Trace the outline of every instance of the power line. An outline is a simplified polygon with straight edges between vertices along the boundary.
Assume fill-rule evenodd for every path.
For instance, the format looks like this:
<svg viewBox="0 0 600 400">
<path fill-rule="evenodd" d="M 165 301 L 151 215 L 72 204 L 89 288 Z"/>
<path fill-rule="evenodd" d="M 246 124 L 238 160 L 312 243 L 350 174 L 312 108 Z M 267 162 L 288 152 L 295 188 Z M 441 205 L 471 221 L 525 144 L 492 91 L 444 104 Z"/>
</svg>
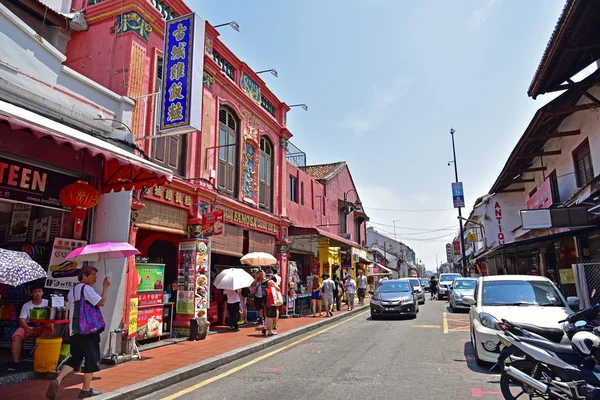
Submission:
<svg viewBox="0 0 600 400">
<path fill-rule="evenodd" d="M 455 229 L 454 225 L 451 226 L 443 228 L 413 228 L 409 227 L 395 226 L 396 229 L 417 230 L 424 231 L 430 231 L 432 232 L 446 230 Z M 389 227 L 394 227 L 394 225 L 392 225 L 381 223 L 371 221 L 367 221 L 368 224 L 372 224 L 384 226 Z"/>
<path fill-rule="evenodd" d="M 399 212 L 432 212 L 449 211 L 454 210 L 454 208 L 442 209 L 393 209 L 381 208 L 369 207 L 363 206 L 363 208 L 380 211 Z"/>
</svg>

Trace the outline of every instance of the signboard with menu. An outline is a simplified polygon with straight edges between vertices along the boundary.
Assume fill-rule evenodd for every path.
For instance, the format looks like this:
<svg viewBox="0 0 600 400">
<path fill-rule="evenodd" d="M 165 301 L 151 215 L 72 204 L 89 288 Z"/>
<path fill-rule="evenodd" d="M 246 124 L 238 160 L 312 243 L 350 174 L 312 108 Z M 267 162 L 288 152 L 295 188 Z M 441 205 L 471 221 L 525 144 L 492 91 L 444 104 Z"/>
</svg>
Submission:
<svg viewBox="0 0 600 400">
<path fill-rule="evenodd" d="M 162 335 L 163 321 L 163 307 L 147 307 L 147 308 L 138 308 L 137 325 L 137 332 L 136 339 L 141 340 L 159 337 Z"/>
<path fill-rule="evenodd" d="M 136 264 L 136 268 L 138 273 L 138 293 L 145 292 L 162 291 L 164 288 L 164 264 Z"/>
<path fill-rule="evenodd" d="M 82 265 L 75 261 L 65 259 L 72 251 L 87 244 L 87 241 L 77 240 L 65 238 L 55 238 L 50 259 L 45 287 L 50 288 L 66 290 L 70 289 L 80 282 L 77 280 L 78 270 Z"/>
<path fill-rule="evenodd" d="M 216 210 L 218 211 L 209 212 L 202 214 L 202 237 L 207 237 L 219 235 L 224 235 L 224 214 L 223 210 Z"/>
<path fill-rule="evenodd" d="M 209 303 L 209 289 L 208 285 L 209 281 L 210 251 L 208 240 L 191 240 L 179 243 L 178 272 L 178 290 L 176 304 L 176 320 L 181 323 L 188 322 L 190 318 L 199 317 L 206 317 Z"/>
</svg>

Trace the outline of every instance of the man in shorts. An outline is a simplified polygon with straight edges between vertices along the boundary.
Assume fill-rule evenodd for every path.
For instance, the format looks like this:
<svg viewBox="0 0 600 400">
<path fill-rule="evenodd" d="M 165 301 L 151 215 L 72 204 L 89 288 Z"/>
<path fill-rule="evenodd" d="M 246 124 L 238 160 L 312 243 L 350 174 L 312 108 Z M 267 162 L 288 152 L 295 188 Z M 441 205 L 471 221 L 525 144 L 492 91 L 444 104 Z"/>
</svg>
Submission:
<svg viewBox="0 0 600 400">
<path fill-rule="evenodd" d="M 322 284 L 322 288 L 324 299 L 325 304 L 326 314 L 329 317 L 333 316 L 332 310 L 334 303 L 334 290 L 336 290 L 336 286 L 334 281 L 330 279 L 330 276 L 327 272 L 322 275 L 323 280 Z"/>
<path fill-rule="evenodd" d="M 346 295 L 348 307 L 348 311 L 352 311 L 354 307 L 354 299 L 356 291 L 356 284 L 354 280 L 350 274 L 348 274 L 345 281 Z"/>
<path fill-rule="evenodd" d="M 363 270 L 359 270 L 359 275 L 357 278 L 357 289 L 358 293 L 359 303 L 360 306 L 364 305 L 364 299 L 366 295 L 367 285 L 367 279 L 365 275 Z"/>
</svg>

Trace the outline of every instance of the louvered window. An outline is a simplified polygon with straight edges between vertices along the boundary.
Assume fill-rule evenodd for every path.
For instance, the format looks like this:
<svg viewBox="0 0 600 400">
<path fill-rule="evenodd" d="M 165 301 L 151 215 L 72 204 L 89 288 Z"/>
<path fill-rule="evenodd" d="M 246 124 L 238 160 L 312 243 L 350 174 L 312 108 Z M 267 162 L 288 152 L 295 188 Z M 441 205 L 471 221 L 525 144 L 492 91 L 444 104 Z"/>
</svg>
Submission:
<svg viewBox="0 0 600 400">
<path fill-rule="evenodd" d="M 577 183 L 578 187 L 584 186 L 592 180 L 594 176 L 593 168 L 590 149 L 588 139 L 586 139 L 573 153 Z"/>
<path fill-rule="evenodd" d="M 222 70 L 227 76 L 233 80 L 235 80 L 235 70 L 232 65 L 228 62 L 219 54 L 215 51 L 213 51 L 213 58 L 215 62 L 219 65 Z"/>
<path fill-rule="evenodd" d="M 238 124 L 237 120 L 229 110 L 222 108 L 219 112 L 219 137 L 218 160 L 218 175 L 217 179 L 219 188 L 224 190 L 231 195 L 235 195 L 236 189 L 237 151 L 237 140 Z"/>
<path fill-rule="evenodd" d="M 259 206 L 270 211 L 272 210 L 272 199 L 273 165 L 273 147 L 270 141 L 266 137 L 261 137 L 260 142 L 260 154 L 259 177 Z"/>
<path fill-rule="evenodd" d="M 180 135 L 154 138 L 152 144 L 151 157 L 153 161 L 170 169 L 175 173 L 181 176 L 185 176 L 186 159 L 187 151 L 187 135 L 184 134 Z M 154 97 L 154 128 L 153 135 L 159 134 L 160 120 L 161 96 L 163 72 L 163 57 L 157 57 L 156 62 L 155 92 L 159 92 Z"/>
</svg>

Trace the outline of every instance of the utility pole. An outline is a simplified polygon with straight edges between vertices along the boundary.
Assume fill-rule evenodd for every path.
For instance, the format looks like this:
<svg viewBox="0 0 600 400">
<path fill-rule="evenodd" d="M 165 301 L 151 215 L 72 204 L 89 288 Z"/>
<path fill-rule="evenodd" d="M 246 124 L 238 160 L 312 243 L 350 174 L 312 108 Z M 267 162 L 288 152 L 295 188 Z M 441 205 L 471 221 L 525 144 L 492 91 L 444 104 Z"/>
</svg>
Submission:
<svg viewBox="0 0 600 400">
<path fill-rule="evenodd" d="M 462 216 L 461 207 L 458 207 L 459 227 L 459 231 L 461 247 L 461 265 L 464 270 L 466 262 L 463 228 Z M 454 135 L 455 131 L 451 127 L 450 134 L 451 132 L 454 165 L 455 173 L 455 182 L 459 182 L 457 165 L 455 147 Z"/>
<path fill-rule="evenodd" d="M 400 221 L 402 220 L 393 220 L 394 235 L 394 239 L 396 243 L 397 241 L 396 231 L 395 222 Z"/>
</svg>

